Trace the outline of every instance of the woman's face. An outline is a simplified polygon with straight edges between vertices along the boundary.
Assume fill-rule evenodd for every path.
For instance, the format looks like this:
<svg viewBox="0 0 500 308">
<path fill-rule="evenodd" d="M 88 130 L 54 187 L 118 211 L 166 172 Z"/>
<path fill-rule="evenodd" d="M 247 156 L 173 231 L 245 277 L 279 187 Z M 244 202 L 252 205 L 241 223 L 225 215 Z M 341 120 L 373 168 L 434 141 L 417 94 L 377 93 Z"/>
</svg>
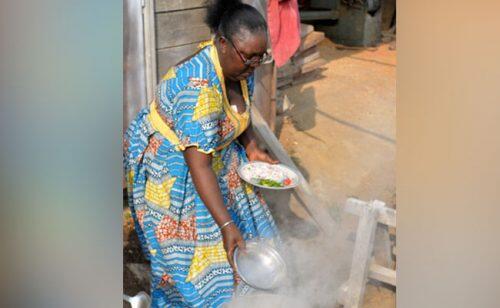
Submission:
<svg viewBox="0 0 500 308">
<path fill-rule="evenodd" d="M 266 51 L 267 37 L 264 32 L 259 32 L 254 34 L 240 35 L 235 35 L 232 40 L 222 37 L 219 38 L 220 46 L 222 53 L 219 59 L 222 67 L 223 73 L 225 78 L 235 81 L 239 81 L 247 78 L 255 69 L 259 65 L 258 63 L 249 65 L 245 65 L 244 60 L 250 60 L 253 58 L 257 57 L 261 58 Z"/>
</svg>

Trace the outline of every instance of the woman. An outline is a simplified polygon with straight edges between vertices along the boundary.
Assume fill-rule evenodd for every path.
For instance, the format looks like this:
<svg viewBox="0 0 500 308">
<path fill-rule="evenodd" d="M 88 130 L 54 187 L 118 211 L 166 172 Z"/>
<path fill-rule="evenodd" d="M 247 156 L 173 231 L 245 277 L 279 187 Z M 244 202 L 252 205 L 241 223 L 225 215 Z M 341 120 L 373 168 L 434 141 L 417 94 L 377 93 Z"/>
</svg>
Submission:
<svg viewBox="0 0 500 308">
<path fill-rule="evenodd" d="M 254 69 L 266 59 L 267 32 L 265 20 L 254 8 L 236 1 L 216 1 L 208 9 L 207 22 L 216 34 L 214 40 L 204 45 L 199 52 L 169 70 L 159 85 L 154 102 L 139 113 L 126 132 L 125 141 L 124 162 L 128 181 L 129 201 L 138 234 L 145 253 L 150 260 L 152 272 L 151 293 L 154 307 L 217 307 L 230 300 L 234 293 L 244 293 L 249 290 L 242 282 L 235 284 L 232 255 L 236 246 L 244 250 L 246 240 L 257 237 L 273 239 L 277 237 L 277 230 L 268 208 L 260 194 L 238 177 L 237 168 L 244 162 L 256 160 L 277 163 L 258 148 L 250 123 L 249 109 L 252 97 Z"/>
</svg>

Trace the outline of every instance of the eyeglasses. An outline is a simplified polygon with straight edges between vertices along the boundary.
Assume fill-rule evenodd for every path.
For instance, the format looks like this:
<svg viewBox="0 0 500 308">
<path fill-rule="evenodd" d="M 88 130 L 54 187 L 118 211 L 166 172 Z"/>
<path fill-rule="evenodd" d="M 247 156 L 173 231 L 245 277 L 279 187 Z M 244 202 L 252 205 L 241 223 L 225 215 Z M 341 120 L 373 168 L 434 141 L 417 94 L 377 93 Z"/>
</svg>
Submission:
<svg viewBox="0 0 500 308">
<path fill-rule="evenodd" d="M 270 63 L 273 60 L 271 56 L 266 52 L 261 56 L 255 56 L 250 59 L 247 59 L 238 49 L 232 41 L 225 37 L 222 37 L 229 42 L 230 42 L 234 49 L 237 53 L 244 64 L 244 65 L 249 66 L 253 66 Z"/>
</svg>

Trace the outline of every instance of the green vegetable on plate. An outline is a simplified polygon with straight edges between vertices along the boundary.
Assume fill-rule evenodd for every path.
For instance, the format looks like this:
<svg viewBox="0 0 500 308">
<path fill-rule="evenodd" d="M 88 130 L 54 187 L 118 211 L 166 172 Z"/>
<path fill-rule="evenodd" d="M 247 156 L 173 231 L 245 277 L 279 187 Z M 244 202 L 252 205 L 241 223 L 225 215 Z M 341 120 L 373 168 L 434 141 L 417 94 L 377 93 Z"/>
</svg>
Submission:
<svg viewBox="0 0 500 308">
<path fill-rule="evenodd" d="M 283 184 L 279 182 L 269 179 L 258 179 L 258 182 L 256 182 L 260 185 L 270 187 L 283 187 Z"/>
</svg>

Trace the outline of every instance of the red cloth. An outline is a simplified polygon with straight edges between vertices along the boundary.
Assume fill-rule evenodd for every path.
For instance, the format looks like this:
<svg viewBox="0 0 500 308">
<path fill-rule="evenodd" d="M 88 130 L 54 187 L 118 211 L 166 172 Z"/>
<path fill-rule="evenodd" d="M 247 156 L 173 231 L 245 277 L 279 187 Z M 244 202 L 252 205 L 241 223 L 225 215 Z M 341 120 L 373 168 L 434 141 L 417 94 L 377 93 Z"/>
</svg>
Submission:
<svg viewBox="0 0 500 308">
<path fill-rule="evenodd" d="M 272 54 L 278 68 L 279 67 L 286 63 L 294 54 L 300 45 L 301 40 L 300 33 L 300 17 L 298 7 L 297 0 L 269 0 L 267 7 L 267 19 L 271 41 Z"/>
</svg>

